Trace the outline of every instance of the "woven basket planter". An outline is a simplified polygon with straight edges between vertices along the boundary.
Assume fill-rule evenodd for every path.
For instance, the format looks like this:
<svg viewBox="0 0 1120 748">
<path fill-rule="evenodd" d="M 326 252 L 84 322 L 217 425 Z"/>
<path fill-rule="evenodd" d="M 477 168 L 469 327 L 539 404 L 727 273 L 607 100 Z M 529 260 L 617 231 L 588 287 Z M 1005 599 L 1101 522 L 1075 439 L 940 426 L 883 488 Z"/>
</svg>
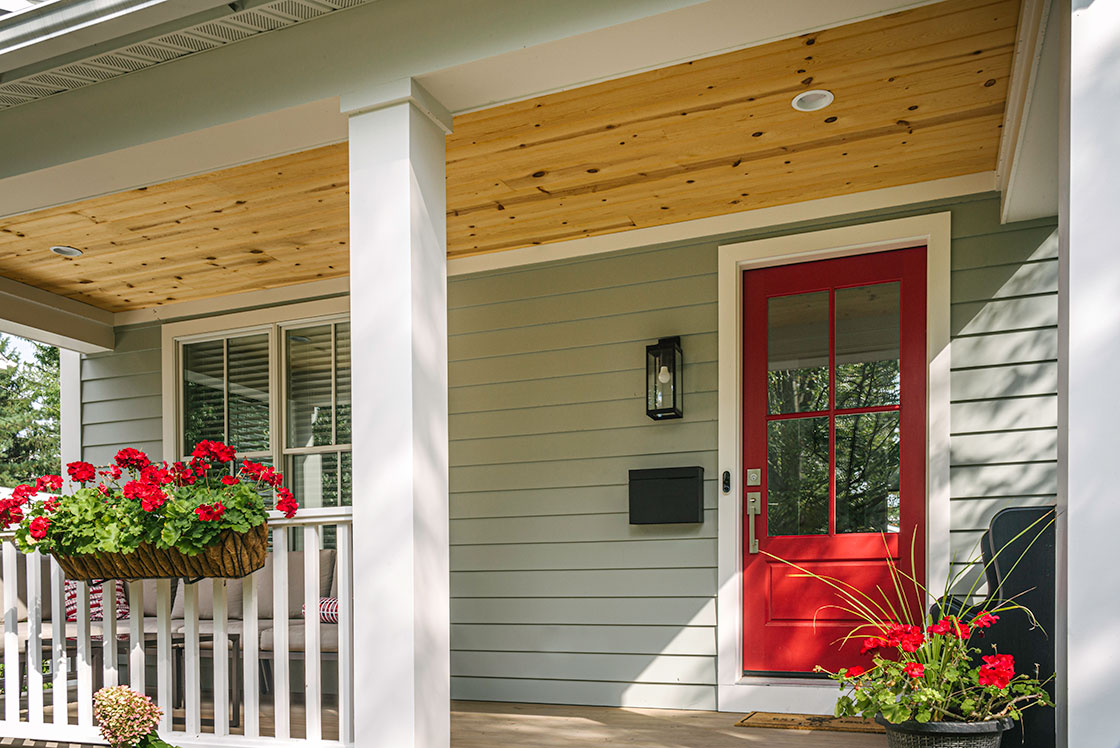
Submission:
<svg viewBox="0 0 1120 748">
<path fill-rule="evenodd" d="M 1013 721 L 1009 718 L 980 722 L 930 722 L 922 723 L 911 721 L 894 724 L 888 722 L 880 715 L 876 715 L 876 721 L 886 729 L 889 748 L 1000 748 L 1002 734 L 1013 726 Z"/>
<path fill-rule="evenodd" d="M 191 580 L 206 578 L 241 578 L 264 566 L 267 554 L 268 529 L 265 523 L 244 534 L 226 530 L 220 534 L 216 543 L 197 555 L 188 555 L 173 549 L 159 549 L 145 542 L 131 553 L 80 554 L 72 556 L 54 555 L 67 579 L 91 582 L 113 579 L 128 581 L 163 578 L 180 578 Z"/>
</svg>

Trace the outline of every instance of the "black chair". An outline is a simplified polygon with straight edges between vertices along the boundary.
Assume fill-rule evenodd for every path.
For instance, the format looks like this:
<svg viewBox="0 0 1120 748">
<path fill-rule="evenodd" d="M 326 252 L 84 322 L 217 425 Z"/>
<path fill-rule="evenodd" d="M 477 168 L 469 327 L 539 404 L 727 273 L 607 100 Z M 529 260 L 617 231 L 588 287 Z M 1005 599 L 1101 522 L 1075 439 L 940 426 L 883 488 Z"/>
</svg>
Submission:
<svg viewBox="0 0 1120 748">
<path fill-rule="evenodd" d="M 1051 679 L 1047 685 L 1050 698 L 1054 698 L 1055 647 L 1054 643 L 1055 607 L 1055 508 L 1051 506 L 1006 508 L 994 516 L 981 541 L 981 549 L 988 589 L 988 598 L 978 604 L 973 602 L 973 610 L 1000 608 L 1003 601 L 1012 601 L 1034 613 L 1035 622 L 1023 610 L 1007 610 L 999 613 L 1000 621 L 991 628 L 983 631 L 984 638 L 972 642 L 979 645 L 983 654 L 991 654 L 994 646 L 999 653 L 1010 654 L 1015 658 L 1017 672 L 1033 673 L 1035 667 L 1041 680 Z M 1001 748 L 1054 748 L 1056 741 L 1054 709 L 1033 706 L 1025 712 L 1022 721 L 1003 735 Z M 941 600 L 930 611 L 935 620 L 943 613 L 950 614 L 960 610 L 967 601 L 959 597 Z"/>
</svg>

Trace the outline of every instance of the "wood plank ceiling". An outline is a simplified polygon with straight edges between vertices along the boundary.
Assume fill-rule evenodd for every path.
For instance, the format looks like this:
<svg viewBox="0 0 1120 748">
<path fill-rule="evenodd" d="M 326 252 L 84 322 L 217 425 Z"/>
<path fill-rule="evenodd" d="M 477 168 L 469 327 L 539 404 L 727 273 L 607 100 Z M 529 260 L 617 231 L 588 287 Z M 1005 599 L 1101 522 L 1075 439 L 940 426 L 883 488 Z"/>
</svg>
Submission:
<svg viewBox="0 0 1120 748">
<path fill-rule="evenodd" d="M 455 258 L 995 169 L 1020 0 L 949 0 L 896 14 L 459 116 L 447 144 L 448 257 Z M 347 273 L 347 145 L 338 145 L 0 220 L 0 275 L 116 312 L 341 276 Z M 789 104 L 796 93 L 818 87 L 835 92 L 835 104 L 817 113 L 796 112 Z M 81 258 L 63 260 L 46 250 L 57 243 L 84 249 Z"/>
</svg>

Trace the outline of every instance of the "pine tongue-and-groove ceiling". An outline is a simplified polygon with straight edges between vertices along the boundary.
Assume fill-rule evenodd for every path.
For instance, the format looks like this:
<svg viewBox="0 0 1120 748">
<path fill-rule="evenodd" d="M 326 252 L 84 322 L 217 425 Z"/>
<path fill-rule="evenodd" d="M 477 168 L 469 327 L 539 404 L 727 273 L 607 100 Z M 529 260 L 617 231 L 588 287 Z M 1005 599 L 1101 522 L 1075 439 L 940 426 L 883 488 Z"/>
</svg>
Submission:
<svg viewBox="0 0 1120 748">
<path fill-rule="evenodd" d="M 1019 10 L 1019 0 L 950 0 L 913 10 L 459 116 L 447 144 L 448 257 L 455 258 L 991 170 L 995 168 Z M 348 198 L 346 144 L 341 144 L 0 220 L 0 275 L 114 312 L 343 276 L 347 271 Z M 835 104 L 817 113 L 796 112 L 789 104 L 795 93 L 823 87 L 836 93 Z M 56 244 L 77 246 L 86 254 L 65 260 L 46 251 Z"/>
</svg>

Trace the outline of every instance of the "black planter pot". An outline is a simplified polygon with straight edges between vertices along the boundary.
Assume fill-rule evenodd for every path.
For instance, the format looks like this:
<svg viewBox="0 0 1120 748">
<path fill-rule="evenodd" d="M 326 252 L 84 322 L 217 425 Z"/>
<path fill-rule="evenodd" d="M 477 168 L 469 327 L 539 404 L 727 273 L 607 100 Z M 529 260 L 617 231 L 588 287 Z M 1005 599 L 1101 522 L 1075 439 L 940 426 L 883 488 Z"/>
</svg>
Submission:
<svg viewBox="0 0 1120 748">
<path fill-rule="evenodd" d="M 1002 734 L 1013 726 L 1013 721 L 1009 718 L 980 722 L 923 722 L 909 721 L 896 724 L 890 723 L 880 714 L 874 719 L 886 729 L 889 748 L 999 748 Z"/>
</svg>

